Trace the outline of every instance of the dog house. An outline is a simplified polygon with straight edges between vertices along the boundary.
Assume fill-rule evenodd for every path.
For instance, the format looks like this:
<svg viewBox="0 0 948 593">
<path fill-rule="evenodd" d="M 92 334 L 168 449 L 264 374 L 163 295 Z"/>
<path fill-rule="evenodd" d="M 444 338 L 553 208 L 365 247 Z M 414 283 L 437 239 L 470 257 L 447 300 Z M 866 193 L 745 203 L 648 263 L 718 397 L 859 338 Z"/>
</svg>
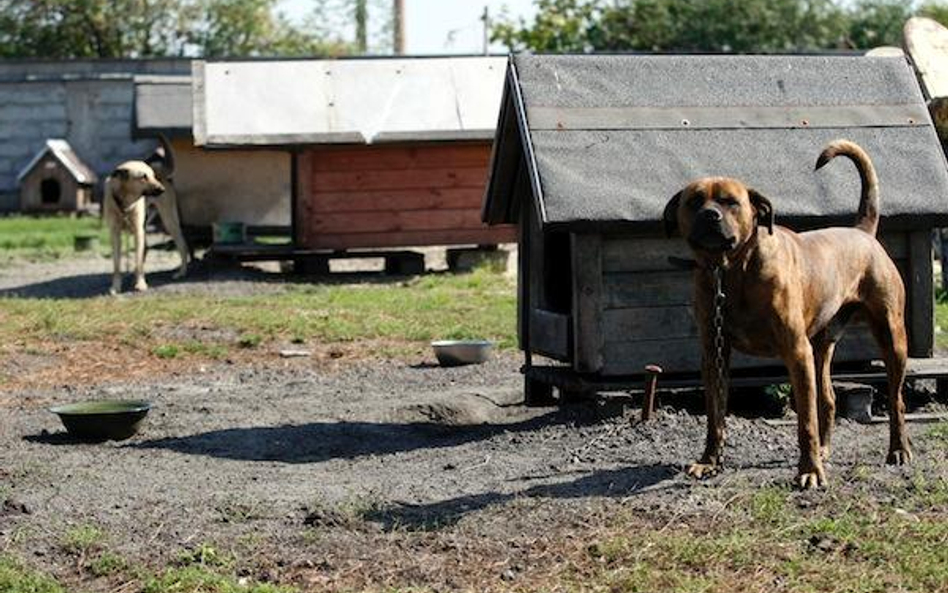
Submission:
<svg viewBox="0 0 948 593">
<path fill-rule="evenodd" d="M 448 58 L 387 58 L 365 59 L 195 62 L 194 74 L 194 133 L 196 145 L 224 151 L 280 148 L 293 156 L 291 165 L 293 249 L 295 253 L 337 253 L 348 250 L 385 249 L 434 245 L 494 245 L 515 240 L 513 226 L 490 228 L 481 221 L 480 212 L 503 85 L 505 58 L 452 57 Z"/>
<path fill-rule="evenodd" d="M 20 210 L 27 213 L 78 212 L 89 210 L 93 203 L 93 194 L 97 176 L 76 154 L 68 143 L 61 139 L 48 139 L 43 147 L 18 175 L 17 180 L 20 190 Z"/>
<path fill-rule="evenodd" d="M 904 58 L 872 58 L 860 56 L 748 56 L 522 55 L 510 59 L 482 217 L 488 224 L 516 224 L 519 232 L 519 340 L 526 357 L 527 398 L 545 398 L 553 386 L 568 390 L 638 382 L 646 365 L 654 363 L 681 380 L 694 382 L 701 360 L 697 326 L 692 313 L 692 273 L 672 266 L 668 257 L 691 257 L 683 240 L 665 238 L 661 223 L 663 208 L 672 195 L 695 178 L 712 175 L 737 177 L 772 199 L 778 223 L 797 230 L 852 223 L 859 200 L 860 178 L 851 163 L 841 158 L 814 173 L 815 159 L 828 141 L 842 137 L 858 142 L 871 156 L 878 171 L 882 198 L 881 239 L 901 271 L 908 291 L 907 318 L 911 357 L 932 357 L 934 340 L 931 229 L 948 223 L 948 174 L 945 161 L 912 70 Z M 865 327 L 852 326 L 836 349 L 835 363 L 861 369 L 879 352 Z M 781 366 L 779 361 L 734 354 L 731 367 L 750 374 Z"/>
</svg>

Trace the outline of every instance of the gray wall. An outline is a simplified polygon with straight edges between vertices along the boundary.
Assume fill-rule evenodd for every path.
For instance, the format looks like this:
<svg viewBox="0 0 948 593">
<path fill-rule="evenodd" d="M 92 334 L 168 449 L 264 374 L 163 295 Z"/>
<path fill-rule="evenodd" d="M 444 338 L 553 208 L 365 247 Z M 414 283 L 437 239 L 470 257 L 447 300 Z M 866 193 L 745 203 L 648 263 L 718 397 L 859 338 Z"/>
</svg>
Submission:
<svg viewBox="0 0 948 593">
<path fill-rule="evenodd" d="M 133 76 L 137 74 L 190 74 L 190 60 L 152 60 L 6 61 L 0 60 L 0 210 L 15 210 L 18 205 L 17 175 L 43 146 L 47 138 L 65 138 L 79 156 L 102 178 L 120 161 L 146 156 L 154 145 L 153 141 L 133 141 L 131 135 L 134 93 Z"/>
</svg>

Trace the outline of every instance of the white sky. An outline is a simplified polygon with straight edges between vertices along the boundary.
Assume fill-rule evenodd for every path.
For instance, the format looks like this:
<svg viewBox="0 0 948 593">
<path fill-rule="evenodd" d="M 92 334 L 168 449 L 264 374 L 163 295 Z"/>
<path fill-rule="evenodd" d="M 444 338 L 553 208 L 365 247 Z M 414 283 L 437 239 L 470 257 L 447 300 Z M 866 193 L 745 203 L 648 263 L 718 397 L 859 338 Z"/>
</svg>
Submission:
<svg viewBox="0 0 948 593">
<path fill-rule="evenodd" d="M 536 11 L 532 0 L 405 0 L 406 51 L 410 54 L 474 54 L 482 52 L 483 26 L 481 19 L 484 7 L 488 6 L 491 16 L 497 16 L 505 6 L 508 14 L 515 18 L 521 16 L 530 21 Z M 278 8 L 295 20 L 300 19 L 310 11 L 315 4 L 313 0 L 282 0 Z M 502 53 L 506 51 L 505 46 L 493 44 L 490 51 Z M 345 32 L 344 37 L 352 39 L 353 32 Z"/>
</svg>

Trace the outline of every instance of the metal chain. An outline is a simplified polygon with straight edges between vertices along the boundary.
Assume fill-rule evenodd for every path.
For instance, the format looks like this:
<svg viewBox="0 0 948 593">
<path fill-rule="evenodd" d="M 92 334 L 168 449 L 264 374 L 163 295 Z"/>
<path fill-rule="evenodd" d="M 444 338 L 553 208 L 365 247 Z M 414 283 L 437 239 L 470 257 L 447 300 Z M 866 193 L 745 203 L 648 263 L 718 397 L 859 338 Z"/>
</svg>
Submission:
<svg viewBox="0 0 948 593">
<path fill-rule="evenodd" d="M 715 368 L 717 376 L 717 389 L 719 398 L 724 395 L 723 392 L 725 388 L 725 370 L 724 349 L 725 345 L 724 330 L 724 314 L 725 294 L 723 288 L 723 266 L 716 266 L 713 270 L 715 285 L 713 322 L 715 357 Z"/>
</svg>

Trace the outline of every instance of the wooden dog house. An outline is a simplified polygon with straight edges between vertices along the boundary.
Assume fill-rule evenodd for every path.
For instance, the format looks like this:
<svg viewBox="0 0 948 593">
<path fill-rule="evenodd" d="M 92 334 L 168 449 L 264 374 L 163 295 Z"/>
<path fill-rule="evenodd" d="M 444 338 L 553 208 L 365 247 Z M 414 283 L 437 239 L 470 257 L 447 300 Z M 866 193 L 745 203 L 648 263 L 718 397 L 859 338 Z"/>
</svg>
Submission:
<svg viewBox="0 0 948 593">
<path fill-rule="evenodd" d="M 194 62 L 194 134 L 196 146 L 223 151 L 281 149 L 291 154 L 293 251 L 297 254 L 338 253 L 342 251 L 436 245 L 491 245 L 516 240 L 513 226 L 490 228 L 481 221 L 480 210 L 488 175 L 491 149 L 503 85 L 505 59 L 492 57 L 415 58 Z"/>
<path fill-rule="evenodd" d="M 672 374 L 693 382 L 702 358 L 692 308 L 692 274 L 670 265 L 669 256 L 690 257 L 683 240 L 663 237 L 661 214 L 668 199 L 692 179 L 713 174 L 740 178 L 772 200 L 779 224 L 796 229 L 852 224 L 859 199 L 859 176 L 851 164 L 842 158 L 814 173 L 815 160 L 826 142 L 843 136 L 866 148 L 878 169 L 882 198 L 881 238 L 902 272 L 908 292 L 907 318 L 911 357 L 932 357 L 934 340 L 931 229 L 948 223 L 948 174 L 945 160 L 911 69 L 903 58 L 872 58 L 860 56 L 743 56 L 519 55 L 509 62 L 482 219 L 491 224 L 516 223 L 519 231 L 519 339 L 526 356 L 527 397 L 547 397 L 551 384 L 566 390 L 637 382 L 647 364 L 657 364 Z M 837 349 L 834 361 L 856 367 L 877 357 L 877 348 L 865 327 L 851 327 Z M 781 365 L 777 361 L 734 354 L 731 367 L 749 372 Z M 552 360 L 551 364 L 535 364 L 534 354 Z"/>
<path fill-rule="evenodd" d="M 20 189 L 20 211 L 27 213 L 80 212 L 90 209 L 93 203 L 93 194 L 97 176 L 76 154 L 66 140 L 59 139 L 48 139 L 44 146 L 24 168 L 17 178 Z"/>
</svg>

